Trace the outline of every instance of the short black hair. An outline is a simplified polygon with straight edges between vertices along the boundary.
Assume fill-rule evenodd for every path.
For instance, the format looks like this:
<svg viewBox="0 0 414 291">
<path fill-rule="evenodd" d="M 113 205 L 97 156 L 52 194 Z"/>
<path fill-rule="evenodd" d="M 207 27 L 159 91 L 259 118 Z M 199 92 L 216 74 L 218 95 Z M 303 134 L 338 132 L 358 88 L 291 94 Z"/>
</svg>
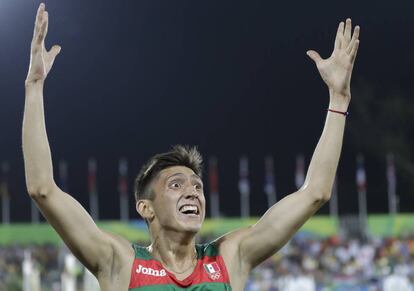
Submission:
<svg viewBox="0 0 414 291">
<path fill-rule="evenodd" d="M 135 180 L 134 187 L 134 193 L 136 201 L 143 199 L 153 200 L 154 198 L 153 191 L 148 187 L 161 171 L 172 166 L 184 166 L 190 168 L 197 175 L 201 178 L 202 176 L 202 166 L 203 160 L 201 155 L 197 148 L 188 146 L 178 145 L 174 145 L 170 151 L 153 156 L 141 169 Z"/>
</svg>

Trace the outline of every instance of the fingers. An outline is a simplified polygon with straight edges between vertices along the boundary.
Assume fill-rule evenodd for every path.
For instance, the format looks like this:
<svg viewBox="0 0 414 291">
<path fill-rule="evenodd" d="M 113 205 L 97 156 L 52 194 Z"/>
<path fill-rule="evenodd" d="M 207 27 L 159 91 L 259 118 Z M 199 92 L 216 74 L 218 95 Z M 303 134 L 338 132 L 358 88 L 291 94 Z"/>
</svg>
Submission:
<svg viewBox="0 0 414 291">
<path fill-rule="evenodd" d="M 48 13 L 49 12 L 45 11 L 45 6 L 42 2 L 39 6 L 37 13 L 35 22 L 35 26 L 33 38 L 33 43 L 36 44 L 41 44 L 44 40 L 46 36 L 48 28 Z"/>
<path fill-rule="evenodd" d="M 34 34 L 33 39 L 36 39 L 38 33 L 41 27 L 42 20 L 44 11 L 45 11 L 45 5 L 42 3 L 41 3 L 38 8 L 35 21 Z"/>
<path fill-rule="evenodd" d="M 342 22 L 341 21 L 338 27 L 336 36 L 335 41 L 334 49 L 340 49 L 342 45 L 342 40 L 344 27 L 344 23 Z"/>
<path fill-rule="evenodd" d="M 355 43 L 359 38 L 360 28 L 359 26 L 355 26 L 351 41 L 350 42 L 347 48 L 347 53 L 350 54 L 351 54 L 351 52 L 355 44 Z"/>
<path fill-rule="evenodd" d="M 48 12 L 46 11 L 45 10 L 44 15 L 45 28 L 43 40 L 45 39 L 48 31 L 48 20 L 49 20 L 48 16 Z"/>
<path fill-rule="evenodd" d="M 45 10 L 45 6 L 44 3 L 41 3 L 38 8 L 36 17 L 35 24 L 36 26 L 40 23 L 42 15 Z"/>
<path fill-rule="evenodd" d="M 317 64 L 322 60 L 322 59 L 319 54 L 318 52 L 317 54 L 317 52 L 313 50 L 310 50 L 306 52 L 309 57 Z"/>
<path fill-rule="evenodd" d="M 44 43 L 44 41 L 46 37 L 48 29 L 48 13 L 45 11 L 43 14 L 41 25 L 39 30 L 37 34 L 36 40 L 36 44 L 40 45 L 40 44 Z"/>
<path fill-rule="evenodd" d="M 36 40 L 36 44 L 42 44 L 42 41 L 43 43 L 47 32 L 47 23 L 46 21 L 42 21 L 41 26 L 38 32 Z"/>
<path fill-rule="evenodd" d="M 351 61 L 352 65 L 354 63 L 357 53 L 359 46 L 359 40 L 357 39 L 354 44 L 350 53 Z"/>
<path fill-rule="evenodd" d="M 344 35 L 344 39 L 346 44 L 347 45 L 343 47 L 347 47 L 347 46 L 351 38 L 352 22 L 350 18 L 347 18 L 346 21 Z"/>
<path fill-rule="evenodd" d="M 350 58 L 355 58 L 356 54 L 356 51 L 358 47 L 359 46 L 355 44 L 359 41 L 360 26 L 355 26 L 353 34 L 352 33 L 352 22 L 350 18 L 347 18 L 345 22 L 346 23 L 342 22 L 339 24 L 335 40 L 334 51 L 340 49 L 345 49 L 347 54 L 348 54 L 352 57 Z M 351 37 L 352 34 L 352 39 Z"/>
</svg>

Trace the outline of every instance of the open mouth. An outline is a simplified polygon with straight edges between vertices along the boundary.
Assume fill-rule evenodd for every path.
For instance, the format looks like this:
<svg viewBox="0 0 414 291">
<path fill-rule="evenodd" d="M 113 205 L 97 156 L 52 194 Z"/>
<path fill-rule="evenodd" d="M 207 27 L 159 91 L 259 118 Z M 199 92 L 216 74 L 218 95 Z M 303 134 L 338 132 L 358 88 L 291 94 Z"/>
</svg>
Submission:
<svg viewBox="0 0 414 291">
<path fill-rule="evenodd" d="M 184 204 L 186 205 L 182 205 L 179 209 L 179 212 L 185 215 L 193 216 L 196 215 L 198 216 L 200 212 L 199 209 L 200 208 L 196 205 Z"/>
</svg>

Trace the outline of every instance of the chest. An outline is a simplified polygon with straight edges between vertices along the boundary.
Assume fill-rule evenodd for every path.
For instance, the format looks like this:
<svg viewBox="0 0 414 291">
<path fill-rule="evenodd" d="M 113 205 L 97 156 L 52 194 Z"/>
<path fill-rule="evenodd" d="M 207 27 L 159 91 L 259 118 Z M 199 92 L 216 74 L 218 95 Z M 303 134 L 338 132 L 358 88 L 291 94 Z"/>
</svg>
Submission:
<svg viewBox="0 0 414 291">
<path fill-rule="evenodd" d="M 155 290 L 180 290 L 185 287 L 188 290 L 200 290 L 201 287 L 210 290 L 231 290 L 230 283 L 227 272 L 221 257 L 205 257 L 196 261 L 198 262 L 192 273 L 187 276 L 183 274 L 180 276 L 176 276 L 165 269 L 159 261 L 151 259 L 150 260 L 136 259 L 135 258 L 131 272 L 131 278 L 129 288 L 129 290 L 147 290 L 152 287 Z"/>
</svg>

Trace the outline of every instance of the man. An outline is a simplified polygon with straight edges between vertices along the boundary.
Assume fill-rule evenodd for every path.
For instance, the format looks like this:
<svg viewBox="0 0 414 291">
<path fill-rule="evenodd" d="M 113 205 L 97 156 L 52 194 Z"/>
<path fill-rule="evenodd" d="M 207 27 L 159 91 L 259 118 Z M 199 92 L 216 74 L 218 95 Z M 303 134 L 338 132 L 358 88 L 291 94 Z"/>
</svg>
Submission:
<svg viewBox="0 0 414 291">
<path fill-rule="evenodd" d="M 323 59 L 314 51 L 306 52 L 316 65 L 329 90 L 330 100 L 324 129 L 311 161 L 304 184 L 298 191 L 289 195 L 271 207 L 255 225 L 229 233 L 209 244 L 200 246 L 195 244 L 195 237 L 201 226 L 205 215 L 205 201 L 200 171 L 202 158 L 196 150 L 178 146 L 168 153 L 156 156 L 143 168 L 136 181 L 137 212 L 147 221 L 152 244 L 146 248 L 132 245 L 122 238 L 99 229 L 89 215 L 77 201 L 57 187 L 53 177 L 52 160 L 45 128 L 43 105 L 43 88 L 44 82 L 60 50 L 60 46 L 53 46 L 50 51 L 45 50 L 44 42 L 48 27 L 48 14 L 45 9 L 45 5 L 41 4 L 37 12 L 34 34 L 31 46 L 31 58 L 29 71 L 25 84 L 26 96 L 23 125 L 23 149 L 28 193 L 73 253 L 98 279 L 102 290 L 178 290 L 185 287 L 194 290 L 243 290 L 250 270 L 281 248 L 303 224 L 314 213 L 329 199 L 341 150 L 346 114 L 351 97 L 350 90 L 350 80 L 359 42 L 359 26 L 351 33 L 351 19 L 339 24 L 333 52 L 329 58 Z"/>
</svg>

